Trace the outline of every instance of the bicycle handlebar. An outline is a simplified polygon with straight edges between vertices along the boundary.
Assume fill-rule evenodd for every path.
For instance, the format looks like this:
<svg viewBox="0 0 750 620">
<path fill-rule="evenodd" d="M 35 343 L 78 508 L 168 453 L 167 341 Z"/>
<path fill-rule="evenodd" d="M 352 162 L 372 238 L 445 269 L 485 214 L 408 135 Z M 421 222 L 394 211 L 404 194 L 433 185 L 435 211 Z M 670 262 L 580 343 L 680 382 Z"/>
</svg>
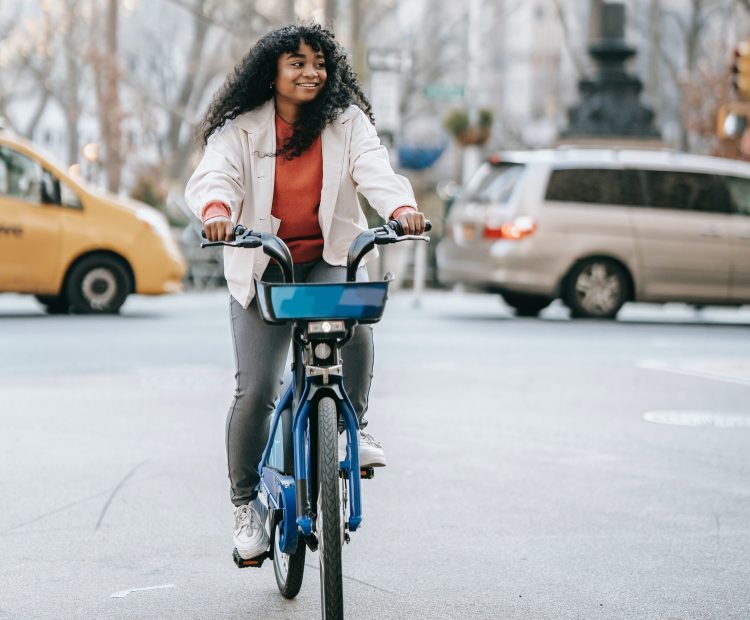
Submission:
<svg viewBox="0 0 750 620">
<path fill-rule="evenodd" d="M 356 273 L 361 261 L 367 253 L 373 249 L 375 245 L 382 245 L 410 240 L 419 240 L 429 242 L 429 237 L 422 235 L 404 235 L 400 223 L 396 220 L 391 220 L 386 225 L 364 231 L 357 236 L 350 246 L 347 258 L 347 282 L 356 282 Z M 429 232 L 433 227 L 428 219 L 425 223 L 425 232 Z"/>
<path fill-rule="evenodd" d="M 253 231 L 241 225 L 236 225 L 234 231 L 234 241 L 207 241 L 201 243 L 201 248 L 223 245 L 231 247 L 254 248 L 262 247 L 263 251 L 281 267 L 285 282 L 294 282 L 293 269 L 293 262 L 290 251 L 284 242 L 278 237 L 270 233 Z M 429 242 L 429 237 L 422 235 L 403 235 L 403 229 L 397 220 L 391 220 L 385 225 L 364 231 L 357 236 L 350 246 L 347 258 L 347 281 L 352 282 L 356 281 L 356 273 L 361 261 L 367 253 L 373 249 L 375 245 L 381 245 L 411 240 L 417 240 Z M 429 232 L 432 228 L 431 222 L 427 220 L 425 224 L 425 232 Z M 201 236 L 206 239 L 205 231 L 201 231 Z"/>
</svg>

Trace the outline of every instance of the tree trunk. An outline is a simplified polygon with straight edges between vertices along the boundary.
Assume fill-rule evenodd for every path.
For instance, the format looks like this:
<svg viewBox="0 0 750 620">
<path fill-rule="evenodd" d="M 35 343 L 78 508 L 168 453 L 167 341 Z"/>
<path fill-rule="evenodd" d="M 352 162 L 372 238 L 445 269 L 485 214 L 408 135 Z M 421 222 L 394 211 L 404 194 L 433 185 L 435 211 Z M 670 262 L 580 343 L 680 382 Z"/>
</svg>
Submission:
<svg viewBox="0 0 750 620">
<path fill-rule="evenodd" d="M 67 162 L 69 166 L 78 162 L 80 154 L 79 121 L 81 110 L 79 97 L 80 79 L 80 69 L 77 50 L 81 46 L 76 37 L 77 32 L 76 25 L 80 17 L 78 13 L 79 4 L 78 0 L 67 0 L 66 9 L 64 47 L 66 74 L 66 92 L 64 96 L 64 104 L 67 129 Z"/>
<path fill-rule="evenodd" d="M 701 12 L 703 0 L 691 0 L 691 12 L 689 24 L 685 36 L 686 68 L 686 75 L 690 76 L 694 75 L 694 71 L 700 40 L 700 32 L 702 27 L 701 18 Z M 690 147 L 690 135 L 686 120 L 686 113 L 681 114 L 680 141 L 680 150 L 688 151 Z"/>
<path fill-rule="evenodd" d="M 181 148 L 180 137 L 185 122 L 184 113 L 193 95 L 195 88 L 195 81 L 199 71 L 207 37 L 210 25 L 208 21 L 195 17 L 194 22 L 195 33 L 189 56 L 188 65 L 178 97 L 171 108 L 167 139 L 171 155 L 171 161 L 168 172 L 171 178 L 176 178 L 181 174 L 189 155 L 189 149 Z M 196 9 L 202 13 L 205 2 L 200 2 Z"/>
<path fill-rule="evenodd" d="M 361 36 L 362 20 L 363 20 L 362 9 L 362 4 L 363 0 L 351 0 L 351 37 L 352 59 L 352 67 L 358 76 L 360 83 L 364 83 L 366 67 L 365 62 L 365 46 Z"/>
<path fill-rule="evenodd" d="M 337 15 L 337 0 L 325 0 L 325 22 L 329 27 L 334 28 L 336 23 Z"/>
<path fill-rule="evenodd" d="M 661 45 L 661 11 L 660 0 L 650 0 L 649 21 L 649 54 L 648 73 L 646 83 L 646 92 L 652 103 L 657 114 L 658 114 L 661 108 L 661 90 L 659 70 L 661 66 L 659 62 Z"/>
<path fill-rule="evenodd" d="M 118 47 L 118 0 L 108 0 L 104 27 L 106 52 L 98 54 L 99 66 L 96 79 L 97 85 L 99 110 L 100 128 L 105 154 L 105 169 L 107 189 L 115 194 L 119 191 L 123 161 L 122 144 L 122 114 L 119 98 L 119 67 L 117 55 Z"/>
</svg>

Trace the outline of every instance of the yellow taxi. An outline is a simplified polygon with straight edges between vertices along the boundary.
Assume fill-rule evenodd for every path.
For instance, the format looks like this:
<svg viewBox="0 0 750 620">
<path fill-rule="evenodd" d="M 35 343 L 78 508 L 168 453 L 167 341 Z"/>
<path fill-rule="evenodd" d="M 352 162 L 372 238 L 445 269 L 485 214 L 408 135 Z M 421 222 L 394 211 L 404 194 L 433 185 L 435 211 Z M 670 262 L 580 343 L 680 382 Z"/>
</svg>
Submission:
<svg viewBox="0 0 750 620">
<path fill-rule="evenodd" d="M 130 293 L 157 295 L 180 291 L 186 263 L 163 215 L 150 206 L 90 187 L 45 156 L 29 142 L 0 130 L 0 292 L 33 293 L 49 313 L 117 313 Z"/>
</svg>

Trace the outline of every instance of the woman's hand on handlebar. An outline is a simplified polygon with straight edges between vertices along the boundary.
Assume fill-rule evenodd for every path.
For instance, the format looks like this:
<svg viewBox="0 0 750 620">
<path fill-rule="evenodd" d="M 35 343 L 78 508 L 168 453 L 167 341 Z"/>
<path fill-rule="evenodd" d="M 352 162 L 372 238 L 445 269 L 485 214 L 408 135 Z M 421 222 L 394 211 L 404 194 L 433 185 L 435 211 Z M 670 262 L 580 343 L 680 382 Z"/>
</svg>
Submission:
<svg viewBox="0 0 750 620">
<path fill-rule="evenodd" d="M 211 218 L 204 223 L 203 227 L 206 239 L 210 242 L 223 241 L 230 241 L 234 239 L 234 226 L 231 220 L 226 217 L 221 216 L 217 217 Z"/>
<path fill-rule="evenodd" d="M 404 235 L 422 235 L 425 231 L 425 218 L 423 213 L 415 210 L 409 210 L 399 215 L 397 219 L 402 228 Z"/>
</svg>

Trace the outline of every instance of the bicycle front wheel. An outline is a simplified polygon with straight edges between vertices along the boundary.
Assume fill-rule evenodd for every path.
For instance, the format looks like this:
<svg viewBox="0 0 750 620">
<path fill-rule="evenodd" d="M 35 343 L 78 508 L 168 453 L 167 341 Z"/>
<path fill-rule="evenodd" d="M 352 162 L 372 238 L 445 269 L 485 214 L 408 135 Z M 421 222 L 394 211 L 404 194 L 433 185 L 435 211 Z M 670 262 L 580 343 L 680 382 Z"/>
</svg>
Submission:
<svg viewBox="0 0 750 620">
<path fill-rule="evenodd" d="M 336 403 L 329 397 L 324 397 L 318 403 L 318 446 L 317 465 L 318 493 L 316 526 L 319 544 L 319 551 L 322 617 L 327 620 L 343 619 L 343 595 L 341 555 L 341 512 L 339 492 L 338 436 Z"/>
</svg>

